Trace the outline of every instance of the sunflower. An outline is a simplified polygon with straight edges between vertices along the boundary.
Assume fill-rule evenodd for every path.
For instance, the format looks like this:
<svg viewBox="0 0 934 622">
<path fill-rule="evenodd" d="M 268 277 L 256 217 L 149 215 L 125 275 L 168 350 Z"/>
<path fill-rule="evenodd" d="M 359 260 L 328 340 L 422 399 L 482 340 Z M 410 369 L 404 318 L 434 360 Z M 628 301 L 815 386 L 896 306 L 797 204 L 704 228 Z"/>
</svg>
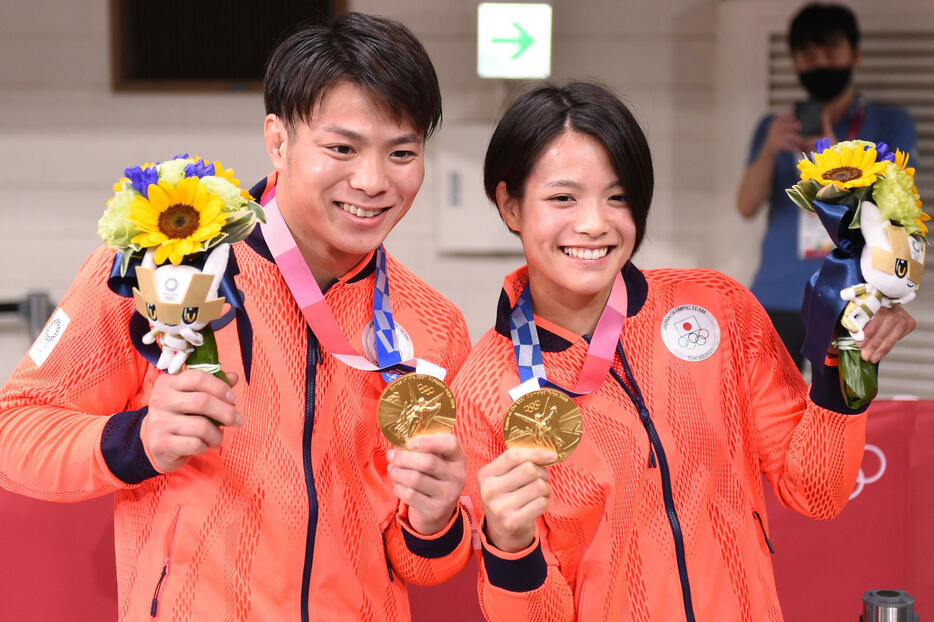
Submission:
<svg viewBox="0 0 934 622">
<path fill-rule="evenodd" d="M 914 224 L 919 227 L 920 234 L 926 237 L 928 230 L 928 228 L 925 222 L 931 220 L 931 216 L 926 213 L 922 211 L 920 216 Z"/>
<path fill-rule="evenodd" d="M 914 167 L 908 167 L 909 154 L 907 152 L 903 152 L 899 149 L 896 149 L 895 158 L 894 162 L 900 169 L 904 171 L 913 178 L 915 171 Z"/>
<path fill-rule="evenodd" d="M 201 185 L 199 177 L 183 178 L 174 186 L 164 181 L 149 186 L 148 199 L 142 196 L 136 196 L 130 206 L 130 219 L 143 232 L 131 240 L 143 248 L 156 247 L 155 262 L 160 265 L 167 259 L 177 266 L 186 255 L 203 250 L 203 244 L 218 234 L 226 222 L 228 216 L 223 211 L 224 201 Z"/>
<path fill-rule="evenodd" d="M 884 171 L 886 162 L 876 162 L 877 153 L 875 148 L 862 145 L 852 145 L 841 143 L 833 147 L 826 148 L 820 153 L 815 153 L 813 162 L 806 158 L 799 162 L 798 167 L 801 171 L 801 181 L 813 179 L 824 186 L 832 184 L 841 189 L 849 189 L 870 186 L 876 181 L 878 175 Z"/>
</svg>

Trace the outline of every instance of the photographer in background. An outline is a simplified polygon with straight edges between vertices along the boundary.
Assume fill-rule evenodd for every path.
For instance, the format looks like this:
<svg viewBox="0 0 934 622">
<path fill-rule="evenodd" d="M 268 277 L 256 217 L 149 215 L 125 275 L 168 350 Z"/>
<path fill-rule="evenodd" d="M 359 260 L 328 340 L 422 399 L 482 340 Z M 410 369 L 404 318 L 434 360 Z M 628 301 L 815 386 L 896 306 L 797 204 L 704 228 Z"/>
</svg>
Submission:
<svg viewBox="0 0 934 622">
<path fill-rule="evenodd" d="M 788 38 L 793 67 L 810 99 L 797 103 L 793 112 L 765 116 L 759 123 L 753 137 L 748 163 L 737 194 L 737 209 L 744 218 L 753 218 L 768 201 L 768 226 L 762 245 L 760 266 L 751 289 L 767 311 L 786 347 L 800 368 L 804 365 L 801 347 L 805 332 L 799 316 L 804 286 L 833 246 L 816 216 L 798 208 L 787 196 L 784 190 L 800 179 L 796 164 L 802 152 L 812 151 L 815 139 L 827 136 L 831 141 L 860 139 L 875 142 L 882 141 L 911 154 L 910 162 L 915 160 L 917 140 L 913 119 L 904 109 L 869 102 L 854 86 L 853 73 L 861 61 L 859 28 L 854 14 L 843 5 L 815 4 L 806 5 L 791 21 Z"/>
</svg>

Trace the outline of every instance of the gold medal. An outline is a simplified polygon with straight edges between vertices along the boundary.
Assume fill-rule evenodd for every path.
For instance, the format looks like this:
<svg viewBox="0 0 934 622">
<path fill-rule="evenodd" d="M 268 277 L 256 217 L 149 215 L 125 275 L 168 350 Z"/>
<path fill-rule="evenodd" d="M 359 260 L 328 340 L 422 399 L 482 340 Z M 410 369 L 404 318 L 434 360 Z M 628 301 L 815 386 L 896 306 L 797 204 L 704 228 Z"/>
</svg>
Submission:
<svg viewBox="0 0 934 622">
<path fill-rule="evenodd" d="M 562 392 L 547 388 L 530 392 L 517 399 L 508 410 L 504 419 L 504 436 L 507 447 L 528 447 L 552 450 L 558 455 L 556 462 L 564 460 L 572 453 L 579 443 L 583 433 L 582 418 L 578 408 L 572 399 Z"/>
<path fill-rule="evenodd" d="M 396 447 L 404 448 L 408 440 L 419 435 L 453 431 L 456 415 L 455 401 L 453 394 L 444 382 L 430 375 L 411 373 L 399 377 L 385 388 L 381 396 L 378 408 L 378 423 L 385 437 Z"/>
</svg>

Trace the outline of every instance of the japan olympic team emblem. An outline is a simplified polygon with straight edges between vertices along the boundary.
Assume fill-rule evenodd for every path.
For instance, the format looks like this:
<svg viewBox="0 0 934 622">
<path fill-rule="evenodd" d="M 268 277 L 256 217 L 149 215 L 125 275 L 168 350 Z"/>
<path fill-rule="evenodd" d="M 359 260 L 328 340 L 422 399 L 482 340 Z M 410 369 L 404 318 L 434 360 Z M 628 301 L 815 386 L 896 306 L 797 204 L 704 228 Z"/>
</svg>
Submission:
<svg viewBox="0 0 934 622">
<path fill-rule="evenodd" d="M 400 353 L 402 362 L 414 358 L 414 345 L 412 340 L 408 333 L 401 324 L 395 321 L 393 334 L 396 348 Z M 374 365 L 378 364 L 375 340 L 374 322 L 370 320 L 363 330 L 362 337 L 362 343 L 365 356 Z"/>
<path fill-rule="evenodd" d="M 681 305 L 670 310 L 665 316 L 661 325 L 661 334 L 663 341 L 670 352 L 682 360 L 693 362 L 705 360 L 715 353 L 719 345 L 721 336 L 719 326 L 713 315 L 702 307 L 695 305 Z"/>
<path fill-rule="evenodd" d="M 874 474 L 868 477 L 861 467 L 858 473 L 855 490 L 851 493 L 849 499 L 851 500 L 859 495 L 867 484 L 871 484 L 876 482 L 884 475 L 887 465 L 886 457 L 882 450 L 877 446 L 870 444 L 865 444 L 865 451 L 869 453 L 873 453 L 879 461 L 879 465 Z"/>
</svg>

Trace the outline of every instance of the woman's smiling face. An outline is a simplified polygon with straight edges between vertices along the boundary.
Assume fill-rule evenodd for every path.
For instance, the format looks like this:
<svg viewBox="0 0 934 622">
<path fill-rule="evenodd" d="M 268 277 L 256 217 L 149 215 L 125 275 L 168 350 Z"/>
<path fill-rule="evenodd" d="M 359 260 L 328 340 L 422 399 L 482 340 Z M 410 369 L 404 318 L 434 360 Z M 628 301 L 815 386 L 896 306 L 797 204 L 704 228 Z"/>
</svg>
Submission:
<svg viewBox="0 0 934 622">
<path fill-rule="evenodd" d="M 570 130 L 559 135 L 545 148 L 526 181 L 522 198 L 507 195 L 505 184 L 501 182 L 497 189 L 497 202 L 506 224 L 520 235 L 525 252 L 534 295 L 582 301 L 608 292 L 621 268 L 631 257 L 636 237 L 636 227 L 619 178 L 602 143 L 589 134 Z"/>
</svg>

